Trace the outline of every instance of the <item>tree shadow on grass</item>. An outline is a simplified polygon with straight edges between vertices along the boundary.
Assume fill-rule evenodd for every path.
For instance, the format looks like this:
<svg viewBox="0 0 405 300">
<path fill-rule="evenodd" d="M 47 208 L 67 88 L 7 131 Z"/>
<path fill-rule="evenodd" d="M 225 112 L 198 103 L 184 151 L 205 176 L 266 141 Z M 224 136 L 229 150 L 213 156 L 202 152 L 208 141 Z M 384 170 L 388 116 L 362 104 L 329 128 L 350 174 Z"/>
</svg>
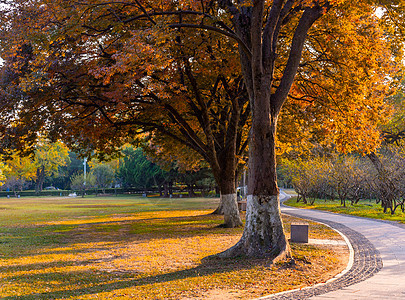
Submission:
<svg viewBox="0 0 405 300">
<path fill-rule="evenodd" d="M 219 274 L 242 270 L 248 270 L 259 264 L 269 266 L 271 262 L 267 260 L 249 259 L 242 258 L 222 259 L 215 257 L 205 258 L 199 266 L 192 268 L 154 276 L 135 278 L 136 273 L 118 274 L 113 274 L 105 272 L 101 274 L 91 274 L 87 272 L 56 273 L 50 272 L 48 273 L 35 275 L 37 283 L 42 281 L 45 287 L 48 280 L 58 278 L 63 281 L 63 277 L 70 286 L 78 286 L 74 289 L 62 290 L 64 286 L 60 286 L 61 289 L 57 291 L 34 293 L 16 297 L 14 296 L 3 297 L 2 299 L 19 299 L 23 300 L 34 299 L 52 299 L 65 297 L 84 296 L 96 295 L 100 293 L 105 293 L 117 291 L 123 289 L 132 288 L 134 289 L 151 284 L 162 284 L 178 280 L 196 278 L 215 274 Z M 20 276 L 8 279 L 28 281 L 30 276 L 24 274 L 25 278 Z M 114 275 L 115 280 L 111 283 L 111 275 Z M 80 284 L 85 284 L 87 287 L 80 287 Z M 101 282 L 105 279 L 105 283 Z M 94 285 L 89 287 L 92 283 Z"/>
<path fill-rule="evenodd" d="M 162 240 L 174 238 L 186 238 L 198 236 L 208 236 L 212 234 L 236 234 L 241 233 L 241 228 L 231 229 L 218 228 L 218 226 L 222 221 L 221 216 L 205 215 L 196 215 L 198 216 L 148 218 L 132 220 L 115 220 L 100 222 L 87 223 L 75 225 L 67 224 L 45 225 L 33 226 L 29 228 L 8 228 L 6 236 L 0 236 L 0 245 L 7 246 L 16 249 L 20 248 L 24 249 L 24 245 L 41 249 L 37 254 L 31 252 L 24 254 L 17 251 L 13 253 L 12 257 L 22 257 L 58 253 L 62 253 L 65 251 L 53 251 L 54 247 L 68 249 L 74 245 L 81 249 L 66 250 L 66 253 L 71 253 L 83 251 L 89 251 L 93 250 L 85 245 L 104 244 L 114 244 L 118 245 L 123 243 L 140 242 L 156 239 Z M 109 246 L 102 247 L 97 246 L 97 250 L 108 250 Z"/>
</svg>

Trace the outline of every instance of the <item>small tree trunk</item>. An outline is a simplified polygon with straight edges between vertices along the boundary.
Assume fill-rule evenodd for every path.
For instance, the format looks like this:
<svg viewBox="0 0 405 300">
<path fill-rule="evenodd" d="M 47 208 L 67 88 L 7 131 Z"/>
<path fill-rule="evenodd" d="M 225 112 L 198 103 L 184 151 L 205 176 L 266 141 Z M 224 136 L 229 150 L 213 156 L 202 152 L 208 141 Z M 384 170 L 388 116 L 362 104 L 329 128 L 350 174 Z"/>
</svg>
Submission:
<svg viewBox="0 0 405 300">
<path fill-rule="evenodd" d="M 377 155 L 373 152 L 367 155 L 373 164 L 376 169 L 378 173 L 377 184 L 380 190 L 379 192 L 381 197 L 381 202 L 384 212 L 387 213 L 387 210 L 390 209 L 392 215 L 393 213 L 393 203 L 395 200 L 396 195 L 400 195 L 395 185 L 391 180 L 388 173 L 383 164 Z"/>
<path fill-rule="evenodd" d="M 171 194 L 172 196 L 173 194 L 173 182 L 169 182 L 169 198 Z"/>
<path fill-rule="evenodd" d="M 195 193 L 194 191 L 193 184 L 188 184 L 187 187 L 188 195 L 190 198 L 195 197 Z"/>
<path fill-rule="evenodd" d="M 164 195 L 162 195 L 166 198 L 170 197 L 169 196 L 169 189 L 168 184 L 166 181 L 163 185 L 164 189 Z"/>
</svg>

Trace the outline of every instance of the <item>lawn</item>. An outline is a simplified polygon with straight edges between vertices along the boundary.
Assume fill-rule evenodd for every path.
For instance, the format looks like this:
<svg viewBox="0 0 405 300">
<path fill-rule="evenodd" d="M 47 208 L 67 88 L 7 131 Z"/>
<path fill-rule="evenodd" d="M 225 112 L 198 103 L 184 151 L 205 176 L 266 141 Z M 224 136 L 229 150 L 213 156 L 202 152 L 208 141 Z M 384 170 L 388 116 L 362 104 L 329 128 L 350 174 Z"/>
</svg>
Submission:
<svg viewBox="0 0 405 300">
<path fill-rule="evenodd" d="M 338 200 L 333 201 L 329 200 L 320 199 L 316 199 L 313 205 L 305 204 L 301 201 L 297 203 L 295 196 L 286 201 L 284 204 L 295 207 L 310 209 L 316 209 L 328 211 L 338 213 L 370 218 L 384 220 L 395 221 L 405 223 L 405 213 L 402 212 L 400 208 L 396 209 L 394 216 L 389 213 L 384 213 L 382 208 L 380 204 L 376 204 L 375 201 L 364 200 L 351 206 L 350 201 L 346 201 L 346 207 L 343 207 Z"/>
<path fill-rule="evenodd" d="M 41 197 L 0 199 L 0 299 L 210 299 L 247 299 L 285 290 L 304 286 L 324 281 L 344 268 L 346 263 L 346 249 L 339 247 L 292 244 L 294 260 L 272 265 L 268 260 L 234 258 L 230 259 L 204 258 L 229 248 L 240 238 L 243 229 L 226 229 L 217 227 L 222 221 L 222 217 L 208 214 L 218 205 L 218 199 L 209 198 L 179 199 L 145 198 L 132 196 L 106 197 L 69 198 Z M 340 239 L 339 235 L 328 227 L 310 222 L 310 238 Z M 285 216 L 286 224 L 297 220 Z"/>
</svg>

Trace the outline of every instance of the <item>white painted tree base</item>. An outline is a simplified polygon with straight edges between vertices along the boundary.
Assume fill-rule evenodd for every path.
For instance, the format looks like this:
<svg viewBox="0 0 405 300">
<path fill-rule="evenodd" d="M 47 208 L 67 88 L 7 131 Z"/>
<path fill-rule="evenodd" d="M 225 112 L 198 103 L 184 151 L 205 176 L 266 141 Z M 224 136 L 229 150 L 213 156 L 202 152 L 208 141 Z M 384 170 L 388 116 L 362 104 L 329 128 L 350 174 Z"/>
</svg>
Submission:
<svg viewBox="0 0 405 300">
<path fill-rule="evenodd" d="M 221 257 L 247 256 L 250 257 L 268 257 L 274 259 L 283 259 L 290 256 L 290 250 L 288 242 L 285 235 L 280 213 L 279 196 L 264 196 L 248 195 L 247 200 L 246 222 L 243 234 L 239 242 L 231 248 L 220 254 Z"/>
<path fill-rule="evenodd" d="M 224 227 L 228 228 L 232 228 L 239 227 L 243 225 L 242 221 L 240 217 L 239 211 L 237 203 L 237 194 L 236 193 L 232 194 L 221 195 L 222 211 L 224 215 Z"/>
</svg>

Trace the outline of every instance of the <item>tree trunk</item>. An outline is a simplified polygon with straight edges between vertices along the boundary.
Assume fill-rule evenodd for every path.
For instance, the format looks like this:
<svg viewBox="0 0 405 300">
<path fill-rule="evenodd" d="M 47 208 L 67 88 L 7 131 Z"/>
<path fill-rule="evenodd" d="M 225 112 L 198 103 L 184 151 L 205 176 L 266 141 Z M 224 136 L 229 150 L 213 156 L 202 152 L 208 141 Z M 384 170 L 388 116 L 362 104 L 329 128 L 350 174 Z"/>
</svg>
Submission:
<svg viewBox="0 0 405 300">
<path fill-rule="evenodd" d="M 173 195 L 173 182 L 169 182 L 169 197 Z"/>
<path fill-rule="evenodd" d="M 37 169 L 36 189 L 35 193 L 38 195 L 42 190 L 43 189 L 43 185 L 45 178 L 45 168 L 46 167 L 42 166 L 41 167 Z"/>
<path fill-rule="evenodd" d="M 165 198 L 168 198 L 169 196 L 169 189 L 168 184 L 169 183 L 165 182 L 163 183 L 164 191 L 163 197 Z"/>
<path fill-rule="evenodd" d="M 188 184 L 187 186 L 188 196 L 191 198 L 195 197 L 195 194 L 193 184 Z"/>
<path fill-rule="evenodd" d="M 239 211 L 237 203 L 237 197 L 236 193 L 232 194 L 221 195 L 222 201 L 224 203 L 223 208 L 224 218 L 224 222 L 223 227 L 228 228 L 234 228 L 239 227 L 243 225 L 242 221 L 240 217 Z"/>
<path fill-rule="evenodd" d="M 220 197 L 220 203 L 218 207 L 212 214 L 224 215 L 224 224 L 221 225 L 221 227 L 229 228 L 233 228 L 243 226 L 242 220 L 241 220 L 237 203 L 237 197 L 234 176 L 231 175 L 236 173 L 230 171 L 225 175 L 217 177 L 218 173 L 213 175 L 218 178 L 217 181 L 219 183 Z"/>
<path fill-rule="evenodd" d="M 224 214 L 223 207 L 223 199 L 224 198 L 220 197 L 220 202 L 218 206 L 215 210 L 215 211 L 212 212 L 212 214 L 218 215 L 222 215 Z"/>
<path fill-rule="evenodd" d="M 276 175 L 276 162 L 275 141 L 278 117 L 283 104 L 286 100 L 298 69 L 308 31 L 316 20 L 322 16 L 330 7 L 327 1 L 324 6 L 316 5 L 305 8 L 293 33 L 288 59 L 279 82 L 274 83 L 275 64 L 278 54 L 277 46 L 280 39 L 279 35 L 284 21 L 289 21 L 285 13 L 291 11 L 294 1 L 273 1 L 270 10 L 265 10 L 265 0 L 253 1 L 253 5 L 242 10 L 236 10 L 232 1 L 222 1 L 222 5 L 227 6 L 232 14 L 235 31 L 241 38 L 244 44 L 239 47 L 243 77 L 249 95 L 249 99 L 252 115 L 252 123 L 249 140 L 249 175 L 246 220 L 244 231 L 241 239 L 235 246 L 220 254 L 221 257 L 247 256 L 254 257 L 267 257 L 273 259 L 282 259 L 290 256 L 290 249 L 285 235 L 280 213 L 279 194 Z M 263 19 L 267 19 L 265 25 Z"/>
<path fill-rule="evenodd" d="M 226 151 L 221 152 L 218 157 L 218 165 L 213 164 L 212 171 L 219 188 L 220 194 L 220 202 L 219 206 L 214 213 L 224 215 L 224 224 L 220 226 L 227 228 L 233 228 L 243 226 L 242 220 L 241 220 L 237 203 L 236 184 L 236 170 L 237 166 L 235 152 L 235 139 L 228 139 L 232 141 Z"/>
<path fill-rule="evenodd" d="M 378 173 L 377 183 L 379 187 L 380 191 L 379 192 L 381 196 L 381 202 L 385 214 L 389 208 L 392 215 L 394 212 L 393 206 L 394 207 L 395 196 L 401 194 L 397 190 L 395 184 L 391 180 L 389 175 L 383 164 L 377 155 L 373 152 L 367 155 L 373 164 L 376 169 Z"/>
<path fill-rule="evenodd" d="M 285 235 L 280 213 L 279 194 L 276 175 L 275 137 L 277 117 L 273 117 L 270 122 L 268 113 L 257 114 L 256 121 L 252 124 L 252 128 L 250 144 L 249 167 L 249 176 L 246 218 L 246 223 L 242 237 L 237 244 L 219 255 L 221 257 L 247 256 L 250 257 L 267 257 L 281 259 L 290 256 L 290 249 Z"/>
</svg>

